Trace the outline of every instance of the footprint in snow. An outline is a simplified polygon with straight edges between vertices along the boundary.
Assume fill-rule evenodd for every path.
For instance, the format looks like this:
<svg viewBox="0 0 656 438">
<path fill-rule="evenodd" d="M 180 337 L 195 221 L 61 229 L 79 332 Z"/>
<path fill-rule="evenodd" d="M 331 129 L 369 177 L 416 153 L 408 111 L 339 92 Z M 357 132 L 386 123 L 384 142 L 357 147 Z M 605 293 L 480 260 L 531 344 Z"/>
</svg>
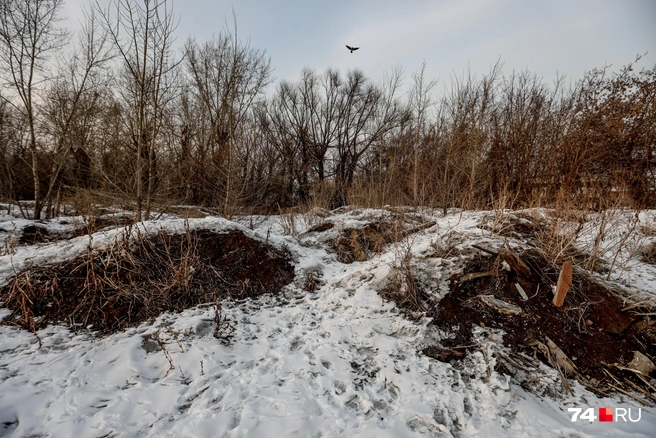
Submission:
<svg viewBox="0 0 656 438">
<path fill-rule="evenodd" d="M 232 417 L 228 426 L 228 431 L 236 429 L 240 424 L 241 422 L 241 411 L 239 411 L 239 412 L 232 416 Z"/>
<path fill-rule="evenodd" d="M 335 388 L 335 393 L 336 395 L 340 395 L 346 392 L 347 386 L 344 382 L 336 380 L 333 384 Z"/>
<path fill-rule="evenodd" d="M 302 339 L 298 337 L 297 337 L 293 339 L 291 343 L 290 348 L 291 351 L 295 351 L 299 349 L 303 343 Z"/>
</svg>

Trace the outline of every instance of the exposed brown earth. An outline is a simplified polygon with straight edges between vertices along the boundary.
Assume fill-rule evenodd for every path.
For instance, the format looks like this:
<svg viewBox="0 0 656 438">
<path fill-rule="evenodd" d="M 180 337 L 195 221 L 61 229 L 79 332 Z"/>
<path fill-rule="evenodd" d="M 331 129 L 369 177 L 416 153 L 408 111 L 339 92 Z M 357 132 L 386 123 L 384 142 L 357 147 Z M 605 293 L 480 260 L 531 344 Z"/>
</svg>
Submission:
<svg viewBox="0 0 656 438">
<path fill-rule="evenodd" d="M 455 335 L 452 339 L 446 339 L 440 347 L 434 346 L 424 352 L 443 361 L 463 358 L 462 352 L 473 348 L 472 330 L 476 325 L 504 330 L 504 344 L 514 351 L 538 357 L 546 363 L 554 365 L 553 351 L 545 353 L 543 346 L 551 342 L 561 349 L 577 370 L 571 374 L 588 387 L 602 393 L 618 383 L 613 378 L 629 387 L 636 385 L 650 394 L 647 382 L 650 377 L 629 369 L 637 351 L 654 362 L 656 354 L 656 325 L 650 316 L 640 316 L 649 311 L 639 307 L 629 308 L 620 297 L 619 291 L 599 283 L 581 272 L 574 274 L 572 287 L 562 307 L 554 307 L 552 287 L 557 281 L 561 267 L 550 265 L 538 250 L 528 250 L 521 255 L 537 280 L 531 281 L 515 272 L 501 269 L 501 257 L 479 255 L 467 263 L 463 275 L 451 277 L 451 292 L 444 297 L 432 312 L 435 325 Z M 491 306 L 485 298 L 491 296 L 519 312 L 513 312 Z M 515 284 L 520 285 L 530 299 L 524 301 Z M 478 272 L 492 275 L 476 276 Z"/>
<path fill-rule="evenodd" d="M 268 293 L 276 293 L 293 279 L 294 271 L 288 251 L 280 250 L 248 237 L 238 230 L 220 234 L 207 231 L 190 231 L 185 234 L 169 235 L 161 233 L 152 237 L 137 235 L 136 239 L 123 238 L 102 252 L 88 254 L 58 265 L 34 268 L 17 276 L 7 285 L 0 289 L 0 299 L 13 313 L 3 320 L 3 324 L 20 326 L 33 331 L 48 324 L 64 322 L 76 327 L 92 327 L 96 332 L 109 333 L 138 324 L 167 311 L 179 311 L 202 303 L 216 303 L 227 297 L 238 299 Z"/>
</svg>

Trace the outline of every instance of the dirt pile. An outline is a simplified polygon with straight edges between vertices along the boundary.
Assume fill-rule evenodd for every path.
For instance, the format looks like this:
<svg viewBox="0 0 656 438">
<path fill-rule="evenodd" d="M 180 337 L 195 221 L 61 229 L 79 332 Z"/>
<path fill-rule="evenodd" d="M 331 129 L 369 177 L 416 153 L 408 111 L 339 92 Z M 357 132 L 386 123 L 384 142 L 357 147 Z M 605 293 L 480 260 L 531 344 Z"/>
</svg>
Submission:
<svg viewBox="0 0 656 438">
<path fill-rule="evenodd" d="M 3 320 L 3 324 L 20 326 L 33 331 L 51 323 L 65 322 L 75 327 L 92 326 L 93 330 L 108 333 L 141 323 L 166 311 L 178 311 L 203 303 L 217 303 L 224 298 L 243 298 L 277 291 L 293 280 L 294 272 L 289 253 L 275 248 L 248 237 L 238 230 L 222 234 L 202 230 L 173 235 L 159 234 L 150 238 L 137 233 L 137 237 L 120 239 L 102 252 L 88 254 L 58 265 L 34 268 L 18 275 L 7 285 L 0 289 L 0 299 L 13 313 Z"/>
<path fill-rule="evenodd" d="M 369 257 L 371 253 L 379 253 L 383 251 L 384 246 L 394 241 L 393 236 L 393 224 L 382 222 L 375 222 L 358 229 L 353 228 L 345 229 L 334 242 L 334 247 L 338 255 L 339 261 L 343 263 L 351 263 L 357 261 L 366 261 Z"/>
<path fill-rule="evenodd" d="M 35 223 L 23 228 L 21 235 L 19 239 L 19 244 L 33 244 L 47 241 L 52 240 L 51 234 L 46 226 Z"/>
<path fill-rule="evenodd" d="M 96 217 L 88 217 L 82 225 L 76 228 L 73 234 L 74 237 L 91 234 L 106 228 L 113 228 L 134 225 L 136 221 L 133 216 L 125 214 L 109 214 Z"/>
<path fill-rule="evenodd" d="M 333 246 L 338 256 L 338 260 L 343 263 L 352 263 L 356 261 L 365 261 L 369 259 L 372 253 L 379 253 L 383 251 L 386 245 L 401 240 L 409 235 L 425 229 L 435 225 L 435 222 L 424 223 L 419 225 L 405 223 L 397 218 L 395 221 L 375 221 L 359 228 L 350 228 L 344 229 L 334 241 Z"/>
<path fill-rule="evenodd" d="M 575 270 L 572 286 L 562 307 L 554 306 L 552 288 L 557 284 L 561 265 L 551 265 L 538 250 L 532 249 L 519 254 L 511 253 L 528 267 L 528 272 L 517 266 L 508 267 L 503 261 L 509 260 L 508 252 L 491 256 L 481 253 L 466 265 L 463 275 L 451 277 L 451 292 L 442 299 L 432 313 L 435 325 L 456 337 L 442 341 L 442 345 L 430 347 L 423 352 L 442 361 L 463 358 L 463 352 L 474 348 L 472 334 L 475 326 L 497 328 L 505 331 L 504 342 L 512 351 L 536 357 L 560 371 L 562 376 L 574 377 L 593 391 L 604 394 L 610 391 L 639 392 L 646 403 L 656 401 L 655 390 L 650 381 L 656 374 L 649 364 L 656 362 L 656 327 L 653 309 L 645 309 L 646 304 L 627 306 L 616 291 L 597 282 L 583 272 Z"/>
<path fill-rule="evenodd" d="M 114 228 L 119 227 L 133 225 L 135 222 L 134 218 L 126 215 L 106 215 L 97 217 L 88 217 L 83 224 L 78 224 L 69 230 L 53 230 L 44 223 L 35 222 L 23 228 L 20 233 L 18 243 L 22 245 L 27 245 L 50 242 L 75 237 L 91 234 L 100 230 L 110 227 Z M 60 225 L 69 225 L 69 222 L 61 221 Z"/>
</svg>

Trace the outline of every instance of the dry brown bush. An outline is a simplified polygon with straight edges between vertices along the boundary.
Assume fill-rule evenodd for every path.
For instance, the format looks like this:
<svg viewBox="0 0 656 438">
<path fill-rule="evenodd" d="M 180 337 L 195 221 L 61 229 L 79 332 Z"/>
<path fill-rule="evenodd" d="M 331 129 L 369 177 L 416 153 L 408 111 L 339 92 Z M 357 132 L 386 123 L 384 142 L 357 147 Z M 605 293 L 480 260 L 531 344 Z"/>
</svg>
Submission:
<svg viewBox="0 0 656 438">
<path fill-rule="evenodd" d="M 413 264 L 412 243 L 409 239 L 404 239 L 403 234 L 397 233 L 397 237 L 394 250 L 395 254 L 395 259 L 391 266 L 387 284 L 378 293 L 383 299 L 394 302 L 398 308 L 408 316 L 412 318 L 419 317 L 427 311 L 430 300 L 429 294 L 425 289 L 417 277 L 416 270 Z"/>
</svg>

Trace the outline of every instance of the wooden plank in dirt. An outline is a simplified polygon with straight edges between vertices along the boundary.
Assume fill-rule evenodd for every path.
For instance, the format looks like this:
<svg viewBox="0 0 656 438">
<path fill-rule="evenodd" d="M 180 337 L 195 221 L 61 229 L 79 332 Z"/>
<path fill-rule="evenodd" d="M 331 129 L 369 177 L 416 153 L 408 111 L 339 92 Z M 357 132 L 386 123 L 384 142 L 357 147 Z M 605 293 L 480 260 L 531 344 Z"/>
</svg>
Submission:
<svg viewBox="0 0 656 438">
<path fill-rule="evenodd" d="M 565 298 L 567 293 L 572 285 L 573 271 L 572 265 L 571 261 L 565 261 L 563 265 L 561 272 L 560 272 L 556 288 L 556 292 L 553 299 L 553 304 L 557 307 L 561 307 L 564 303 Z"/>
<path fill-rule="evenodd" d="M 521 277 L 532 282 L 537 280 L 536 276 L 526 263 L 514 252 L 508 249 L 503 248 L 499 250 L 499 254 L 503 259 L 511 268 L 514 271 Z"/>
<path fill-rule="evenodd" d="M 549 337 L 545 336 L 549 350 L 551 354 L 549 359 L 552 364 L 555 368 L 563 371 L 565 375 L 570 375 L 574 374 L 578 371 L 576 366 L 563 351 L 560 347 L 553 342 Z"/>
<path fill-rule="evenodd" d="M 495 309 L 501 313 L 507 315 L 517 315 L 522 313 L 522 309 L 514 304 L 508 303 L 498 299 L 492 295 L 480 295 L 479 298 L 487 305 Z"/>
</svg>

